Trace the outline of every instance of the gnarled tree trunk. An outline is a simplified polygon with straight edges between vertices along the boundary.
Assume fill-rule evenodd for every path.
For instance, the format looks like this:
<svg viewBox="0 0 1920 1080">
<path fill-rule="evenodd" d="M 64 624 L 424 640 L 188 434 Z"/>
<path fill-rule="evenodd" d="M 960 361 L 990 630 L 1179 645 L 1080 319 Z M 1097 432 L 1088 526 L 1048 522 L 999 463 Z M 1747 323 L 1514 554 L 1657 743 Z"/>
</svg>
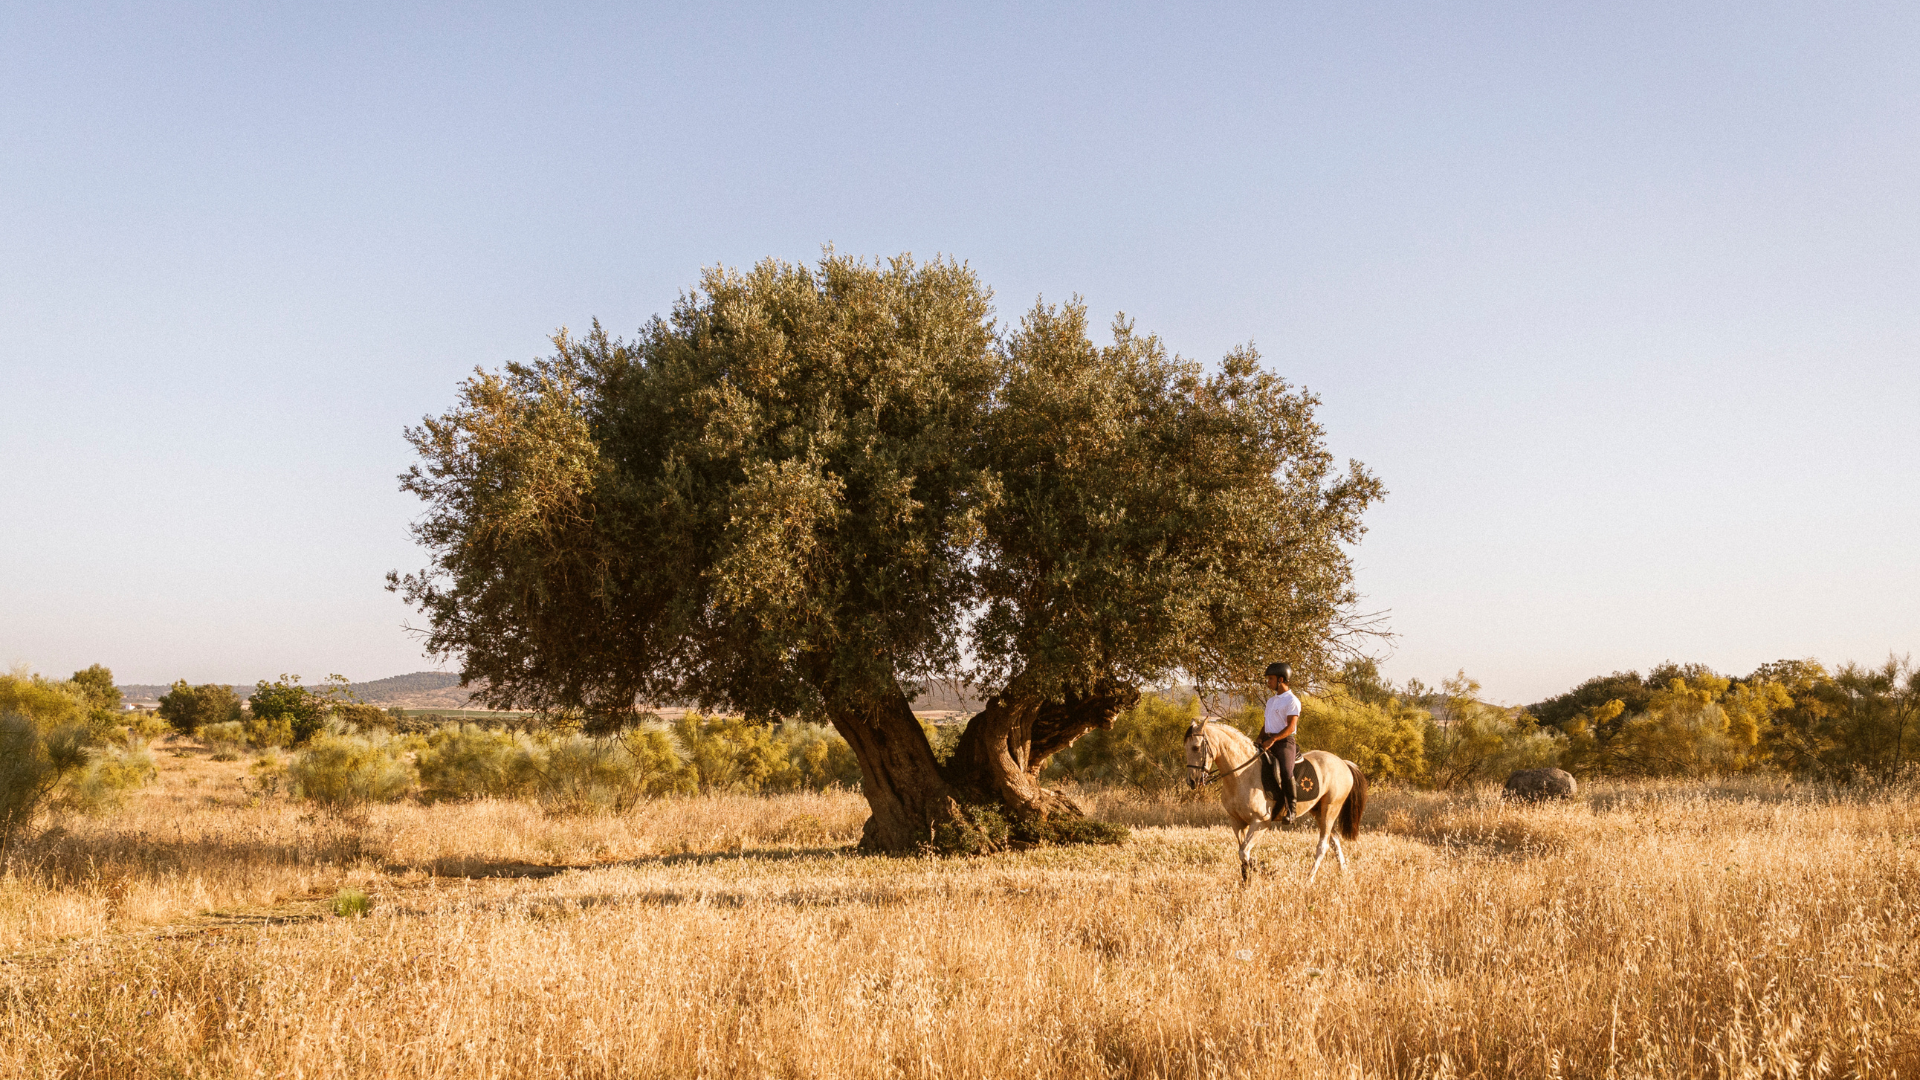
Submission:
<svg viewBox="0 0 1920 1080">
<path fill-rule="evenodd" d="M 1093 692 L 1052 703 L 1030 696 L 998 695 L 969 721 L 958 747 L 944 766 L 938 764 L 906 697 L 834 719 L 861 764 L 864 790 L 873 814 L 864 827 L 861 848 L 879 852 L 908 852 L 934 841 L 937 827 L 944 823 L 965 826 L 964 806 L 997 806 L 1011 822 L 1084 817 L 1082 809 L 1069 798 L 1041 786 L 1038 777 L 1048 759 L 1090 730 L 1110 728 L 1116 715 L 1139 700 L 1137 690 L 1105 684 Z"/>
<path fill-rule="evenodd" d="M 911 852 L 932 841 L 935 825 L 956 818 L 958 806 L 906 696 L 896 695 L 897 699 L 873 704 L 857 712 L 833 715 L 833 726 L 847 740 L 861 767 L 863 791 L 872 811 L 864 827 L 860 848 L 874 852 Z"/>
</svg>

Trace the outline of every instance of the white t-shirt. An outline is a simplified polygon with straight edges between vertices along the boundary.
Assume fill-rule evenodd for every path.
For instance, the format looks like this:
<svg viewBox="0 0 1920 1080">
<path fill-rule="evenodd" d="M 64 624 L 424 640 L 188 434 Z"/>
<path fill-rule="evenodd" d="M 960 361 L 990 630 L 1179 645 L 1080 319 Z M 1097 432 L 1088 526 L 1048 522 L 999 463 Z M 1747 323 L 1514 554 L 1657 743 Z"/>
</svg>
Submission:
<svg viewBox="0 0 1920 1080">
<path fill-rule="evenodd" d="M 1290 717 L 1298 716 L 1302 711 L 1297 697 L 1289 690 L 1268 698 L 1265 707 L 1265 719 L 1263 731 L 1268 734 L 1278 734 L 1286 730 Z"/>
</svg>

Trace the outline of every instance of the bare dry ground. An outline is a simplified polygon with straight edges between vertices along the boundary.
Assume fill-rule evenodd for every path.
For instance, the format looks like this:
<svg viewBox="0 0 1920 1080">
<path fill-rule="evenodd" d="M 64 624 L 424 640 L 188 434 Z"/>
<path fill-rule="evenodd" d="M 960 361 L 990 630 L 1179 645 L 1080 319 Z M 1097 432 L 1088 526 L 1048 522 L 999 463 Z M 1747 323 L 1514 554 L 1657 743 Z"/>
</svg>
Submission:
<svg viewBox="0 0 1920 1080">
<path fill-rule="evenodd" d="M 1115 848 L 1047 849 L 973 860 L 866 858 L 849 853 L 865 808 L 853 794 L 664 800 L 622 817 L 553 818 L 523 804 L 401 805 L 331 816 L 259 792 L 246 767 L 177 744 L 159 783 L 112 817 L 59 819 L 0 883 L 0 1076 L 574 1077 L 731 1076 L 1768 1076 L 1920 1074 L 1920 791 L 1805 789 L 1758 783 L 1600 787 L 1570 806 L 1508 807 L 1492 793 L 1378 792 L 1351 869 L 1304 887 L 1304 832 L 1264 840 L 1265 876 L 1242 888 L 1218 805 L 1089 793 L 1100 815 L 1136 826 L 1134 840 Z M 348 886 L 372 896 L 367 918 L 335 917 L 331 899 Z"/>
</svg>

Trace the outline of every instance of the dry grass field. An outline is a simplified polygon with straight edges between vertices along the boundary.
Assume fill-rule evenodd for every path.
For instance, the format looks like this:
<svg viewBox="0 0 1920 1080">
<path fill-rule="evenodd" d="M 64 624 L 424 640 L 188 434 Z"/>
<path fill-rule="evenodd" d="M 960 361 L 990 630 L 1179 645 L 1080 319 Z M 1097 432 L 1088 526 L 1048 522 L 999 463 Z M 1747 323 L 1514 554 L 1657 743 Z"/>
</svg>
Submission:
<svg viewBox="0 0 1920 1080">
<path fill-rule="evenodd" d="M 1089 794 L 1100 815 L 1136 826 L 1129 844 L 964 860 L 862 858 L 847 851 L 865 813 L 858 796 L 720 797 L 653 803 L 626 817 L 550 818 L 523 804 L 395 805 L 346 816 L 322 814 L 243 784 L 248 765 L 161 746 L 162 779 L 112 817 L 58 819 L 0 882 L 0 1076 L 590 1077 L 1427 1076 L 1920 1076 L 1920 791 L 1808 789 L 1762 783 L 1597 787 L 1569 806 L 1514 808 L 1488 792 L 1457 796 L 1378 790 L 1350 870 L 1302 885 L 1309 836 L 1296 831 L 1262 841 L 1265 876 L 1243 888 L 1218 805 Z M 365 918 L 333 914 L 343 889 L 371 897 Z"/>
</svg>

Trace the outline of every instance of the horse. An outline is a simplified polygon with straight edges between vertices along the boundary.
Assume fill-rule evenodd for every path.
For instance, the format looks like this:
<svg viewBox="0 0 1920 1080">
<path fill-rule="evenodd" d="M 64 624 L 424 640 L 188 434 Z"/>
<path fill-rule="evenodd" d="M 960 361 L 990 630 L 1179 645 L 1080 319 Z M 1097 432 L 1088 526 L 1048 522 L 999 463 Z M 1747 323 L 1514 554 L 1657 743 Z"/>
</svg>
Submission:
<svg viewBox="0 0 1920 1080">
<path fill-rule="evenodd" d="M 1203 717 L 1194 721 L 1185 738 L 1189 787 L 1194 789 L 1216 778 L 1222 781 L 1221 801 L 1230 818 L 1239 848 L 1243 883 L 1248 879 L 1252 865 L 1251 847 L 1260 830 L 1282 826 L 1275 818 L 1276 800 L 1270 799 L 1260 777 L 1259 752 L 1253 741 L 1235 728 Z M 1295 819 L 1311 811 L 1320 832 L 1308 884 L 1312 884 L 1330 843 L 1344 872 L 1347 863 L 1334 826 L 1348 841 L 1357 838 L 1366 799 L 1367 781 L 1358 764 L 1317 749 L 1301 756 L 1317 781 L 1318 791 L 1297 791 Z"/>
</svg>

